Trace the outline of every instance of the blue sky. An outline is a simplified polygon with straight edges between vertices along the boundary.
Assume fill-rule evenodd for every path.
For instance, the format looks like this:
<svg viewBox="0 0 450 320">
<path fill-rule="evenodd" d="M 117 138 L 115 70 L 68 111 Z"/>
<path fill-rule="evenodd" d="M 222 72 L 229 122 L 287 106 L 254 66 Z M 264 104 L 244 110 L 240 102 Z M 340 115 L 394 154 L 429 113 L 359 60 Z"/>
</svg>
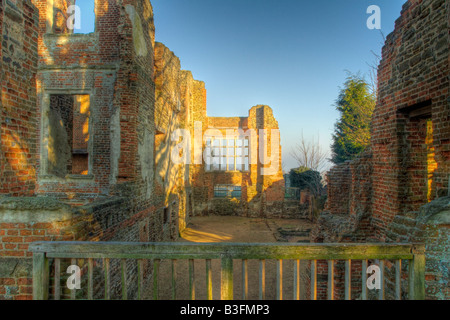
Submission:
<svg viewBox="0 0 450 320">
<path fill-rule="evenodd" d="M 307 138 L 318 137 L 324 149 L 329 150 L 335 122 L 339 116 L 334 104 L 347 75 L 346 70 L 355 73 L 367 74 L 375 60 L 373 53 L 380 54 L 383 43 L 382 32 L 386 37 L 394 28 L 394 22 L 399 16 L 404 0 L 220 0 L 151 0 L 154 10 L 156 30 L 156 40 L 165 44 L 180 58 L 183 69 L 192 71 L 195 78 L 205 82 L 208 93 L 208 116 L 247 116 L 250 108 L 258 103 L 272 106 L 281 130 L 284 170 L 298 166 L 289 155 L 302 133 Z M 378 5 L 381 10 L 381 31 L 367 29 L 366 22 L 370 15 L 365 12 L 370 5 Z M 82 9 L 82 20 L 87 12 L 92 12 L 93 0 L 76 0 L 80 6 L 88 6 L 86 10 Z M 92 19 L 85 19 L 82 28 L 94 28 L 87 23 Z"/>
<path fill-rule="evenodd" d="M 208 94 L 208 116 L 247 116 L 249 108 L 258 104 L 266 104 L 272 107 L 281 129 L 284 169 L 296 167 L 296 163 L 289 155 L 303 131 L 305 138 L 319 137 L 324 149 L 329 150 L 334 124 L 339 116 L 334 104 L 347 75 L 346 70 L 356 73 L 367 74 L 375 59 L 371 51 L 380 54 L 384 39 L 379 30 L 369 30 L 365 24 L 370 15 L 365 12 L 370 5 L 378 5 L 381 10 L 381 30 L 385 36 L 394 30 L 394 22 L 399 16 L 404 0 L 310 0 L 153 0 L 156 29 L 156 40 L 165 44 L 180 58 L 183 69 L 192 70 L 195 79 L 205 81 Z"/>
</svg>

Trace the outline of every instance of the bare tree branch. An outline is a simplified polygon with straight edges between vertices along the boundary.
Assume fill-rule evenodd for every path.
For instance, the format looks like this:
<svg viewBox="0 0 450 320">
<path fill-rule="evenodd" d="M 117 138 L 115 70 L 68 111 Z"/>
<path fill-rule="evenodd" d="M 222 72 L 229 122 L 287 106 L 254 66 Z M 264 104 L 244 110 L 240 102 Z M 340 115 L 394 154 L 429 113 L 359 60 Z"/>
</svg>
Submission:
<svg viewBox="0 0 450 320">
<path fill-rule="evenodd" d="M 328 152 L 324 151 L 320 144 L 319 135 L 317 138 L 313 137 L 312 139 L 306 140 L 302 131 L 300 139 L 295 148 L 291 150 L 291 156 L 295 159 L 299 166 L 313 170 L 319 172 L 325 170 L 328 164 Z"/>
</svg>

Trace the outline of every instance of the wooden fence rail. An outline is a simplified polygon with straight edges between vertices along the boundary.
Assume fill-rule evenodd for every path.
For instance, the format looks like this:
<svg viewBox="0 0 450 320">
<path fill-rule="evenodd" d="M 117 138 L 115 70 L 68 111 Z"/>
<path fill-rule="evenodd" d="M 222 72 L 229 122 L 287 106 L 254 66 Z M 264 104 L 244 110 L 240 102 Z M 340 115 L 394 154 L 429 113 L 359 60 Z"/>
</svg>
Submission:
<svg viewBox="0 0 450 320">
<path fill-rule="evenodd" d="M 283 260 L 294 260 L 293 299 L 300 299 L 300 264 L 302 260 L 310 260 L 311 300 L 317 299 L 317 260 L 328 260 L 328 299 L 334 299 L 335 265 L 337 260 L 345 260 L 345 299 L 351 299 L 351 265 L 354 260 L 362 260 L 361 291 L 361 299 L 367 299 L 367 270 L 368 260 L 377 260 L 381 270 L 381 283 L 384 284 L 384 260 L 395 261 L 395 299 L 401 299 L 401 272 L 402 260 L 409 260 L 409 286 L 408 291 L 409 299 L 420 300 L 425 299 L 425 257 L 423 245 L 400 244 L 275 244 L 209 243 L 205 244 L 191 243 L 128 243 L 106 242 L 35 242 L 29 247 L 33 254 L 33 298 L 37 300 L 47 300 L 49 296 L 50 275 L 49 259 L 54 259 L 55 299 L 60 299 L 60 287 L 61 259 L 87 259 L 88 299 L 93 299 L 94 282 L 93 271 L 93 259 L 103 259 L 105 291 L 104 298 L 111 299 L 111 288 L 110 259 L 119 259 L 122 285 L 122 299 L 127 299 L 127 280 L 126 259 L 137 260 L 138 298 L 143 298 L 143 264 L 145 260 L 153 260 L 153 298 L 158 300 L 158 277 L 161 258 L 171 260 L 172 274 L 172 299 L 176 299 L 176 269 L 178 260 L 185 259 L 189 261 L 189 289 L 190 299 L 195 299 L 195 283 L 194 260 L 206 260 L 206 289 L 207 299 L 212 299 L 211 259 L 221 259 L 220 299 L 225 300 L 233 300 L 233 261 L 242 260 L 242 299 L 248 299 L 248 260 L 259 260 L 259 299 L 266 299 L 265 277 L 266 273 L 266 260 L 276 260 L 276 299 L 283 299 Z M 385 299 L 384 285 L 379 291 L 379 299 Z M 73 299 L 75 290 L 71 290 Z"/>
</svg>

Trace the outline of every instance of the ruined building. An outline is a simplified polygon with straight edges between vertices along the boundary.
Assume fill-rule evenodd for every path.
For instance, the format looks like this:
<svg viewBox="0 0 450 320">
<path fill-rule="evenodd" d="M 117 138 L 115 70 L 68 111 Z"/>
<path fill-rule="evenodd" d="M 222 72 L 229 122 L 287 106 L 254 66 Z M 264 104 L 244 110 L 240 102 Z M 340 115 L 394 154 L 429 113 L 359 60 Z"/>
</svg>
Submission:
<svg viewBox="0 0 450 320">
<path fill-rule="evenodd" d="M 410 0 L 404 4 L 400 17 L 396 22 L 394 31 L 387 37 L 378 71 L 378 100 L 372 120 L 372 135 L 370 147 L 360 158 L 335 167 L 328 173 L 328 204 L 314 233 L 314 242 L 417 242 L 426 244 L 426 293 L 428 299 L 450 299 L 450 235 L 449 231 L 450 219 L 449 177 L 450 173 L 450 101 L 449 88 L 450 54 L 449 50 L 450 20 L 449 0 Z M 393 263 L 386 263 L 386 273 L 390 271 Z M 338 287 L 335 293 L 343 295 Z M 322 287 L 324 296 L 326 288 Z M 324 273 L 327 267 L 323 265 Z"/>
<path fill-rule="evenodd" d="M 191 216 L 218 213 L 248 216 L 279 216 L 288 211 L 284 206 L 284 181 L 281 172 L 281 149 L 262 146 L 279 145 L 278 125 L 269 106 L 254 106 L 245 118 L 215 118 L 207 116 L 205 83 L 193 79 L 191 72 L 181 70 L 179 59 L 164 45 L 156 42 L 152 8 L 148 0 L 95 0 L 95 32 L 79 35 L 69 28 L 69 5 L 76 4 L 76 0 L 0 0 L 0 60 L 1 93 L 0 108 L 1 138 L 0 161 L 0 299 L 30 299 L 32 292 L 30 243 L 36 241 L 80 240 L 85 241 L 169 241 L 177 238 Z M 178 153 L 186 161 L 179 163 L 173 160 L 173 154 L 182 139 L 173 138 L 180 132 L 189 133 L 200 150 L 189 153 L 184 149 Z M 136 265 L 127 267 L 130 282 L 136 277 Z M 261 162 L 256 150 L 262 149 L 269 161 Z M 201 163 L 203 152 L 210 155 L 208 163 Z M 221 138 L 226 130 L 231 130 L 235 133 Z M 246 136 L 250 128 L 254 134 Z M 207 137 L 208 131 L 217 130 Z"/>
</svg>

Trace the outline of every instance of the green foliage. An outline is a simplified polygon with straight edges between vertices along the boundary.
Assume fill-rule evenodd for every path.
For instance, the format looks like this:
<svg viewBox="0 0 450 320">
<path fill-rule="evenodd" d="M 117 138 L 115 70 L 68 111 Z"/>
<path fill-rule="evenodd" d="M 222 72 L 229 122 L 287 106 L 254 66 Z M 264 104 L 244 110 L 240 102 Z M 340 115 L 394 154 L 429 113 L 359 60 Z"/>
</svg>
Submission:
<svg viewBox="0 0 450 320">
<path fill-rule="evenodd" d="M 373 112 L 376 102 L 376 95 L 371 92 L 369 84 L 364 79 L 357 75 L 350 74 L 345 83 L 336 102 L 336 108 L 341 114 L 340 118 L 335 125 L 335 133 L 333 134 L 332 155 L 331 162 L 338 164 L 353 159 L 366 149 L 370 142 L 370 125 Z"/>
<path fill-rule="evenodd" d="M 322 181 L 322 177 L 320 173 L 305 167 L 299 167 L 301 168 L 291 169 L 289 173 L 289 177 L 291 182 L 291 187 L 298 188 L 301 190 L 308 190 L 315 195 L 320 194 L 323 189 Z"/>
</svg>

